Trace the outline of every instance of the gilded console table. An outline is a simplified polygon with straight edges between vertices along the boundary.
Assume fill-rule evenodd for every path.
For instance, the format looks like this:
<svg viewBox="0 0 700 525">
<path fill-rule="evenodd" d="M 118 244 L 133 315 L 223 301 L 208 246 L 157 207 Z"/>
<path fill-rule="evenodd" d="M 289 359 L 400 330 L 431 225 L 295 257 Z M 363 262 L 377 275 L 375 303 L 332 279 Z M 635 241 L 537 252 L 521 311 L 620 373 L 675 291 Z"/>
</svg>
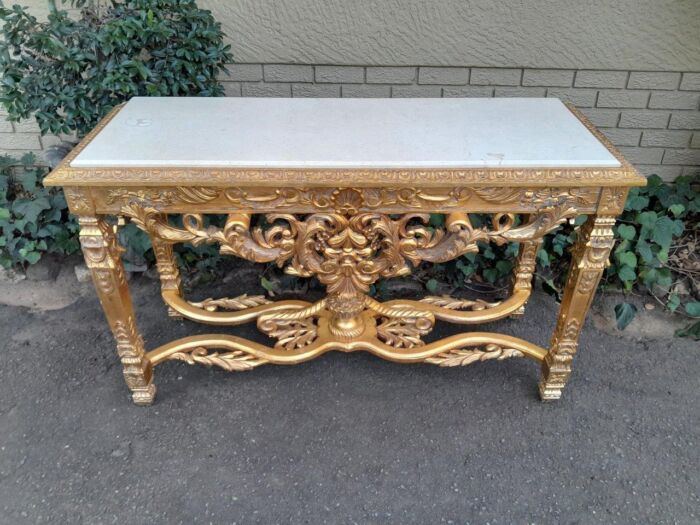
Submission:
<svg viewBox="0 0 700 525">
<path fill-rule="evenodd" d="M 582 115 L 555 99 L 374 99 L 137 98 L 113 110 L 46 180 L 46 184 L 63 186 L 70 209 L 79 218 L 81 246 L 112 332 L 134 402 L 149 405 L 154 399 L 153 367 L 170 359 L 242 372 L 264 364 L 296 364 L 333 350 L 348 352 L 362 349 L 396 362 L 459 366 L 485 360 L 527 357 L 543 365 L 539 392 L 543 400 L 558 399 L 567 381 L 581 328 L 613 243 L 614 218 L 622 211 L 628 189 L 646 182 Z M 217 244 L 221 253 L 260 262 L 275 262 L 293 276 L 316 276 L 327 288 L 327 296 L 314 304 L 299 300 L 271 301 L 262 296 L 221 297 L 195 303 L 184 298 L 172 247 L 175 243 Z M 420 261 L 444 262 L 477 250 L 477 241 L 520 244 L 510 298 L 497 303 L 439 297 L 378 302 L 367 293 L 377 279 L 408 275 Z M 582 213 L 589 217 L 580 228 L 557 324 L 548 350 L 516 337 L 486 332 L 467 332 L 428 343 L 423 340 L 438 320 L 471 325 L 522 314 L 529 296 L 536 254 L 543 236 Z M 171 316 L 222 327 L 256 320 L 258 328 L 272 339 L 270 346 L 235 336 L 216 333 L 186 337 L 147 351 L 139 334 L 117 242 L 115 216 L 130 221 L 149 234 L 153 244 L 164 300 Z M 468 213 L 491 213 L 489 227 L 473 227 Z M 224 227 L 205 226 L 205 214 L 227 214 Z M 444 229 L 428 227 L 428 213 L 446 213 Z"/>
</svg>

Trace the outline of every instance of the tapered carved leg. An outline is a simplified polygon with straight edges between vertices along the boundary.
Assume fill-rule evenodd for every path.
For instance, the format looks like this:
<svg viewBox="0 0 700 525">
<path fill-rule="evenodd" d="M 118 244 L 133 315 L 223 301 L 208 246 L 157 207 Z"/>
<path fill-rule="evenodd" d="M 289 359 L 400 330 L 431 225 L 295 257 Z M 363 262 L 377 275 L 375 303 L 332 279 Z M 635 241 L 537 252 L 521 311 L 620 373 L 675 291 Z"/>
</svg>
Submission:
<svg viewBox="0 0 700 525">
<path fill-rule="evenodd" d="M 532 281 L 536 263 L 536 259 L 537 253 L 542 242 L 542 238 L 523 241 L 520 244 L 520 250 L 515 267 L 514 274 L 513 293 L 519 290 L 525 290 L 529 292 L 532 290 Z M 525 311 L 525 307 L 526 303 L 523 303 L 511 316 L 522 316 Z"/>
<path fill-rule="evenodd" d="M 160 278 L 162 291 L 173 291 L 180 295 L 182 295 L 180 274 L 173 251 L 173 244 L 166 242 L 156 236 L 151 236 L 151 240 L 156 260 L 156 265 Z M 172 308 L 168 306 L 168 315 L 173 318 L 182 319 L 182 315 L 177 312 Z M 163 216 L 163 220 L 167 222 L 167 217 Z"/>
<path fill-rule="evenodd" d="M 561 398 L 561 393 L 571 373 L 571 363 L 577 348 L 578 338 L 602 274 L 608 263 L 609 254 L 614 242 L 612 227 L 615 223 L 615 216 L 591 216 L 579 231 L 577 242 L 572 253 L 572 262 L 561 305 L 558 320 L 548 353 L 543 362 L 543 376 L 539 386 L 540 395 L 543 400 L 555 400 Z"/>
<path fill-rule="evenodd" d="M 132 305 L 121 257 L 121 248 L 118 243 L 113 227 L 106 223 L 102 217 L 83 216 L 79 218 L 80 228 L 80 240 L 86 263 L 91 272 L 97 293 L 109 324 L 117 343 L 117 351 L 122 363 L 125 380 L 132 393 L 134 403 L 147 406 L 153 402 L 156 389 L 152 382 L 152 366 L 145 354 L 143 341 L 137 329 Z"/>
</svg>

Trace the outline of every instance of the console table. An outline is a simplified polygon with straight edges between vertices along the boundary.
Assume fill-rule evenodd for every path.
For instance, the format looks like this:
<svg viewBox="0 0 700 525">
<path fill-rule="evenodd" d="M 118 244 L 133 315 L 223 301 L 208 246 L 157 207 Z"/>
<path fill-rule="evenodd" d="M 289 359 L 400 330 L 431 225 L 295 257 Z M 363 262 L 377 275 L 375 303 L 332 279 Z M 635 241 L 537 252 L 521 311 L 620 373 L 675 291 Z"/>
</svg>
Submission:
<svg viewBox="0 0 700 525">
<path fill-rule="evenodd" d="M 579 112 L 555 99 L 282 99 L 260 98 L 135 98 L 110 112 L 45 181 L 46 185 L 63 186 L 71 212 L 79 217 L 81 246 L 115 341 L 134 403 L 146 405 L 154 401 L 153 367 L 174 360 L 243 372 L 265 364 L 297 364 L 330 351 L 367 351 L 394 362 L 460 366 L 480 361 L 527 357 L 542 364 L 539 393 L 543 400 L 558 400 L 568 379 L 580 331 L 614 241 L 612 229 L 630 187 L 645 185 L 645 180 Z M 316 277 L 328 288 L 326 297 L 314 303 L 298 300 L 271 301 L 263 295 L 213 298 L 194 303 L 184 296 L 173 251 L 174 243 L 213 244 L 224 254 L 259 262 L 274 262 L 294 276 Z M 420 261 L 441 263 L 478 250 L 477 241 L 520 244 L 510 297 L 495 303 L 434 296 L 380 303 L 367 294 L 377 279 L 408 275 Z M 481 331 L 466 332 L 430 342 L 423 341 L 437 320 L 472 325 L 522 314 L 530 293 L 537 250 L 545 235 L 580 214 L 588 217 L 580 229 L 557 323 L 548 350 L 516 337 Z M 253 321 L 272 340 L 268 345 L 219 332 L 182 338 L 148 351 L 138 330 L 116 233 L 126 219 L 150 235 L 160 276 L 162 295 L 171 316 L 221 327 Z M 490 225 L 476 228 L 468 213 L 488 213 L 492 218 Z M 206 226 L 205 214 L 226 214 L 224 227 Z M 429 213 L 446 214 L 444 229 L 428 226 Z"/>
</svg>

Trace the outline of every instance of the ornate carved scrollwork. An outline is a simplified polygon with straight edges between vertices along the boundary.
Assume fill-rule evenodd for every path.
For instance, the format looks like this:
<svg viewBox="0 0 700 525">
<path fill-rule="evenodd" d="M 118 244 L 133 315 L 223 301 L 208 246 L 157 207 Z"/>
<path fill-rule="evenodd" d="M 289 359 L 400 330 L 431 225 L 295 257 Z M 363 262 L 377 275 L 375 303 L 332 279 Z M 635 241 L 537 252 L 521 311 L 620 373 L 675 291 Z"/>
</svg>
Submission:
<svg viewBox="0 0 700 525">
<path fill-rule="evenodd" d="M 326 300 L 324 299 L 307 308 L 275 312 L 262 315 L 258 318 L 258 328 L 269 336 L 277 339 L 275 346 L 287 350 L 299 349 L 314 342 L 318 336 L 318 325 L 317 316 L 325 307 Z"/>
<path fill-rule="evenodd" d="M 447 218 L 447 230 L 428 228 L 426 214 L 407 214 L 396 220 L 380 213 L 365 213 L 348 217 L 338 214 L 317 213 L 302 220 L 287 214 L 269 214 L 266 219 L 274 225 L 265 231 L 259 227 L 249 230 L 250 216 L 243 214 L 230 214 L 223 228 L 205 227 L 202 214 L 184 214 L 182 228 L 174 227 L 155 209 L 132 204 L 124 207 L 121 212 L 154 237 L 167 242 L 189 242 L 196 245 L 218 243 L 223 254 L 230 254 L 258 262 L 276 261 L 280 266 L 291 258 L 287 273 L 306 277 L 314 275 L 327 286 L 330 294 L 366 293 L 370 285 L 379 278 L 405 275 L 410 272 L 407 261 L 417 265 L 420 261 L 443 262 L 462 254 L 478 250 L 477 241 L 492 241 L 498 243 L 538 238 L 555 228 L 576 211 L 571 209 L 553 208 L 544 211 L 529 223 L 515 227 L 514 214 L 496 214 L 490 227 L 474 228 L 466 214 L 454 213 Z"/>
<path fill-rule="evenodd" d="M 223 228 L 204 226 L 204 217 L 200 214 L 183 214 L 183 229 L 169 224 L 167 217 L 154 208 L 141 206 L 135 203 L 122 207 L 122 214 L 128 217 L 140 228 L 147 232 L 151 236 L 170 243 L 188 242 L 194 245 L 219 243 L 221 254 L 234 255 L 257 262 L 265 262 L 276 261 L 281 265 L 291 256 L 296 235 L 294 228 L 296 218 L 286 226 L 276 225 L 264 231 L 259 227 L 249 230 L 251 216 L 243 214 L 233 214 L 229 215 Z"/>
<path fill-rule="evenodd" d="M 328 289 L 328 298 L 308 308 L 262 314 L 258 319 L 259 329 L 278 340 L 278 346 L 288 349 L 296 349 L 311 344 L 318 336 L 318 317 L 323 310 L 329 313 L 329 331 L 343 340 L 358 336 L 366 327 L 361 315 L 368 308 L 379 321 L 376 328 L 377 336 L 389 346 L 408 348 L 422 344 L 420 337 L 430 331 L 434 323 L 434 314 L 414 308 L 387 308 L 365 296 L 376 279 L 407 275 L 410 271 L 409 263 L 416 265 L 422 261 L 441 262 L 478 250 L 477 241 L 491 241 L 499 244 L 540 238 L 576 213 L 575 209 L 564 207 L 547 208 L 527 223 L 516 226 L 515 214 L 495 214 L 490 226 L 474 227 L 465 213 L 452 213 L 447 217 L 445 230 L 428 227 L 428 214 L 413 213 L 394 218 L 386 214 L 370 212 L 353 215 L 359 204 L 358 195 L 344 191 L 333 194 L 333 204 L 346 213 L 317 213 L 301 218 L 288 214 L 267 214 L 268 229 L 250 227 L 250 215 L 230 213 L 223 227 L 206 226 L 202 214 L 184 214 L 182 228 L 174 227 L 159 210 L 133 203 L 123 207 L 121 212 L 161 243 L 189 242 L 193 244 L 219 244 L 221 252 L 258 262 L 274 261 L 290 274 L 305 277 L 316 276 Z M 456 304 L 451 300 L 438 306 L 457 309 L 468 308 L 476 311 L 498 305 L 480 300 Z M 193 305 L 212 311 L 217 308 L 239 308 L 235 301 L 210 299 Z M 498 191 L 498 197 L 508 198 L 508 191 Z M 249 300 L 239 306 L 252 304 Z"/>
<path fill-rule="evenodd" d="M 202 204 L 216 199 L 220 195 L 221 190 L 217 188 L 199 187 L 188 187 L 190 186 L 170 189 L 150 188 L 142 189 L 115 188 L 107 190 L 106 197 L 107 203 L 111 204 L 117 202 L 136 202 L 141 204 L 154 205 L 169 205 L 175 202 L 180 202 L 190 204 Z"/>
<path fill-rule="evenodd" d="M 187 207 L 194 204 L 204 204 L 255 212 L 267 212 L 274 210 L 310 213 L 320 212 L 350 215 L 382 210 L 406 210 L 418 212 L 448 211 L 470 207 L 482 208 L 492 205 L 498 209 L 509 206 L 518 208 L 522 211 L 532 212 L 549 207 L 575 207 L 580 210 L 593 211 L 598 203 L 601 193 L 599 188 L 567 188 L 551 187 L 535 189 L 496 186 L 474 187 L 456 185 L 449 187 L 430 188 L 410 187 L 265 187 L 227 187 L 189 186 L 133 188 L 123 187 L 107 188 L 97 192 L 98 200 L 108 207 L 133 204 L 148 206 L 162 210 L 169 207 Z M 74 200 L 77 212 L 79 200 Z"/>
</svg>

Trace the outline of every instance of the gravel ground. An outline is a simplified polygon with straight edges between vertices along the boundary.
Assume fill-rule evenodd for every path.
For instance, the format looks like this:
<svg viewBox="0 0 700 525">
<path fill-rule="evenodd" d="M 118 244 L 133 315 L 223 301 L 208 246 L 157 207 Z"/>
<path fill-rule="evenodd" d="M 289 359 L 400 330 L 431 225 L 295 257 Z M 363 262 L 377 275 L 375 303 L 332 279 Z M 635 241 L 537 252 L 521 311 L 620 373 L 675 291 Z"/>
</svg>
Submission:
<svg viewBox="0 0 700 525">
<path fill-rule="evenodd" d="M 571 381 L 561 402 L 544 404 L 537 399 L 538 366 L 530 361 L 516 359 L 458 369 L 388 363 L 367 354 L 332 354 L 296 367 L 263 366 L 251 373 L 232 373 L 171 362 L 156 368 L 157 400 L 151 408 L 132 406 L 99 305 L 93 294 L 84 292 L 74 304 L 51 311 L 0 305 L 0 338 L 3 354 L 0 377 L 0 523 L 171 523 L 398 523 L 547 523 L 560 524 L 699 523 L 699 344 L 690 340 L 612 335 L 587 322 Z M 207 328 L 167 319 L 153 281 L 134 279 L 135 302 L 148 347 Z M 496 323 L 494 328 L 546 345 L 557 305 L 547 296 L 534 295 L 524 319 Z M 244 336 L 255 337 L 249 326 L 232 329 Z M 440 327 L 437 336 L 455 332 L 454 327 Z"/>
</svg>

